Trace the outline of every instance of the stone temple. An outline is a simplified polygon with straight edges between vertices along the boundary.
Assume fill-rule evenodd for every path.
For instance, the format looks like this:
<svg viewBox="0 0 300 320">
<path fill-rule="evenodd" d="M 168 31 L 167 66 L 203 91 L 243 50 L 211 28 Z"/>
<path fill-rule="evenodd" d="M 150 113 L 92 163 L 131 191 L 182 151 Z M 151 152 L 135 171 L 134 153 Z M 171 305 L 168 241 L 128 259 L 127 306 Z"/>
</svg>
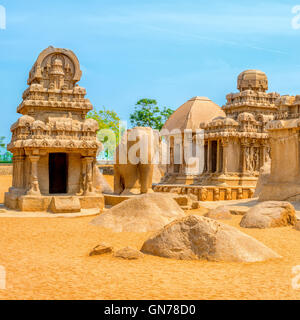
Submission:
<svg viewBox="0 0 300 320">
<path fill-rule="evenodd" d="M 86 90 L 77 85 L 82 73 L 80 69 L 79 61 L 73 52 L 69 50 L 49 47 L 41 53 L 30 71 L 28 81 L 29 86 L 23 94 L 23 100 L 16 111 L 22 115 L 11 128 L 12 139 L 7 149 L 13 153 L 13 185 L 5 195 L 5 204 L 9 209 L 28 211 L 77 212 L 82 209 L 103 208 L 104 203 L 102 194 L 95 184 L 97 174 L 96 161 L 96 156 L 101 146 L 96 137 L 98 125 L 94 119 L 86 119 L 86 114 L 93 108 L 89 100 L 85 98 Z"/>
<path fill-rule="evenodd" d="M 291 201 L 300 201 L 300 115 L 300 95 L 296 96 L 281 96 L 281 98 L 277 100 L 278 112 L 274 120 L 268 123 L 268 130 L 270 139 L 271 153 L 271 172 L 266 182 L 262 187 L 259 197 L 260 201 L 276 200 Z"/>
<path fill-rule="evenodd" d="M 269 135 L 267 131 L 267 125 L 274 117 L 278 109 L 277 101 L 281 96 L 277 93 L 268 93 L 268 79 L 264 72 L 257 70 L 246 70 L 239 75 L 237 81 L 238 93 L 231 93 L 226 96 L 227 103 L 221 108 L 207 98 L 196 97 L 190 100 L 176 110 L 163 127 L 171 131 L 179 128 L 181 133 L 186 129 L 192 130 L 193 134 L 191 138 L 193 144 L 199 143 L 196 138 L 196 130 L 203 129 L 203 160 L 202 171 L 193 170 L 181 159 L 181 164 L 174 164 L 176 151 L 172 139 L 176 141 L 176 135 L 170 137 L 171 161 L 167 168 L 167 173 L 162 183 L 154 188 L 158 191 L 168 191 L 175 186 L 179 187 L 183 184 L 189 187 L 181 188 L 181 193 L 192 192 L 199 195 L 199 200 L 207 200 L 240 199 L 252 197 L 257 181 L 260 169 L 270 157 L 270 146 Z"/>
</svg>

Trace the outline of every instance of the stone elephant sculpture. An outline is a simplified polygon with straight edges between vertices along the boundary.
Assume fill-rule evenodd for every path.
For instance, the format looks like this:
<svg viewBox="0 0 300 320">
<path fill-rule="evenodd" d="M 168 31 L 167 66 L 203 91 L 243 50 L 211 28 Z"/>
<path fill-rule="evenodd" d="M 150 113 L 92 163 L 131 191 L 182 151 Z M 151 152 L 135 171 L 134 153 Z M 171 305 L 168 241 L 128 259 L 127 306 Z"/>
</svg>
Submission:
<svg viewBox="0 0 300 320">
<path fill-rule="evenodd" d="M 123 137 L 121 142 L 116 149 L 114 171 L 114 193 L 119 194 L 126 195 L 153 192 L 152 185 L 153 172 L 156 158 L 159 154 L 159 132 L 147 127 L 135 127 L 135 128 L 127 130 Z"/>
</svg>

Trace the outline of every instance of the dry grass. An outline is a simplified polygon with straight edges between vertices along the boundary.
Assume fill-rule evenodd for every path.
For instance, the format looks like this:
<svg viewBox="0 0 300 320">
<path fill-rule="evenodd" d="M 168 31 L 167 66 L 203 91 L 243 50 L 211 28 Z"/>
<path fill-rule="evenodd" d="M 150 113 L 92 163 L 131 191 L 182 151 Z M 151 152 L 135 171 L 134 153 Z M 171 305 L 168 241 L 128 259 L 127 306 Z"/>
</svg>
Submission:
<svg viewBox="0 0 300 320">
<path fill-rule="evenodd" d="M 7 268 L 7 290 L 0 290 L 0 299 L 300 299 L 300 290 L 293 290 L 291 286 L 292 275 L 291 268 L 296 265 L 300 265 L 300 232 L 288 227 L 262 230 L 250 229 L 242 229 L 248 234 L 258 239 L 283 256 L 283 259 L 257 263 L 221 263 L 202 261 L 179 261 L 151 256 L 135 261 L 127 261 L 116 258 L 109 254 L 101 256 L 88 257 L 90 250 L 101 242 L 111 243 L 116 250 L 129 245 L 138 249 L 151 233 L 115 233 L 99 227 L 89 225 L 90 218 L 63 219 L 35 218 L 0 218 L 0 264 Z M 225 222 L 240 229 L 238 225 L 241 217 L 236 216 L 231 220 Z M 196 210 L 191 213 L 200 213 Z"/>
</svg>

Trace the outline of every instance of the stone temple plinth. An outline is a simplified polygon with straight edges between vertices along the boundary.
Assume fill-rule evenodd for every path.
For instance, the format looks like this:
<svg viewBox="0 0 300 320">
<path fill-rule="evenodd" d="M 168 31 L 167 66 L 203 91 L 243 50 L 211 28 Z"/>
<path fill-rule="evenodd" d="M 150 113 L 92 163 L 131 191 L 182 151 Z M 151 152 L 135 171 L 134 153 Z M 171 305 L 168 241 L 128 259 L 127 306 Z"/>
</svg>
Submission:
<svg viewBox="0 0 300 320">
<path fill-rule="evenodd" d="M 5 195 L 5 206 L 11 209 L 25 211 L 78 212 L 82 209 L 103 208 L 104 202 L 102 193 L 96 186 L 96 156 L 102 144 L 97 140 L 98 123 L 92 119 L 86 119 L 86 114 L 93 108 L 89 100 L 85 98 L 86 90 L 76 84 L 80 79 L 82 74 L 78 60 L 73 51 L 49 47 L 40 54 L 29 74 L 28 87 L 23 94 L 23 100 L 16 112 L 23 114 L 11 128 L 12 139 L 7 149 L 13 153 L 13 185 Z"/>
</svg>

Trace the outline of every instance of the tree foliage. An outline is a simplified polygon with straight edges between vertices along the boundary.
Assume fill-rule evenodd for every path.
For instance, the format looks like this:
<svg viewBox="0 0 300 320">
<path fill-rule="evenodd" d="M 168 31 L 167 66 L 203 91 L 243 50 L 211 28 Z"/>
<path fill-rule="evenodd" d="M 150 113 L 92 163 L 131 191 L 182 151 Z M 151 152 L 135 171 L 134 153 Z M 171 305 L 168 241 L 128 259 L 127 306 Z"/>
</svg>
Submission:
<svg viewBox="0 0 300 320">
<path fill-rule="evenodd" d="M 5 136 L 1 136 L 0 139 L 0 149 L 5 148 L 6 148 L 6 145 L 4 141 L 6 137 Z"/>
<path fill-rule="evenodd" d="M 0 162 L 9 163 L 13 162 L 12 161 L 12 158 L 13 156 L 11 152 L 7 151 L 6 146 L 5 140 L 6 138 L 5 136 L 1 136 L 0 139 L 0 148 L 1 152 L 0 157 Z M 2 152 L 3 150 L 3 154 Z"/>
<path fill-rule="evenodd" d="M 130 116 L 130 121 L 132 126 L 150 127 L 154 129 L 161 130 L 164 124 L 174 111 L 167 107 L 161 107 L 161 108 L 157 105 L 157 101 L 153 99 L 141 99 L 136 103 L 134 112 Z"/>
<path fill-rule="evenodd" d="M 104 158 L 108 160 L 112 159 L 115 151 L 116 146 L 118 145 L 122 134 L 121 121 L 119 117 L 115 111 L 106 109 L 107 108 L 103 107 L 98 111 L 92 111 L 87 114 L 87 118 L 91 118 L 97 121 L 99 125 L 99 130 L 97 135 L 100 142 L 102 142 L 104 148 L 100 155 L 100 158 Z"/>
</svg>

